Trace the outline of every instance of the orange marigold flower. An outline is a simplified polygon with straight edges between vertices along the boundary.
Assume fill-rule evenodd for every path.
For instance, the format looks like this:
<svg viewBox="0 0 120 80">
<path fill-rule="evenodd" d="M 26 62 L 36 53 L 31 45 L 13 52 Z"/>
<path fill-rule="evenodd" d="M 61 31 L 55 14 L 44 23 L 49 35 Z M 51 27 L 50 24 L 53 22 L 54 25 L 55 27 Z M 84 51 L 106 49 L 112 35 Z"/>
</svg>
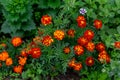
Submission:
<svg viewBox="0 0 120 80">
<path fill-rule="evenodd" d="M 14 66 L 13 70 L 14 70 L 15 73 L 17 73 L 21 74 L 23 69 L 23 66 L 19 65 L 18 66 Z"/>
<path fill-rule="evenodd" d="M 48 25 L 52 23 L 52 19 L 51 16 L 47 15 L 44 15 L 43 17 L 42 15 L 41 22 L 44 26 Z"/>
<path fill-rule="evenodd" d="M 101 52 L 100 52 L 98 56 L 98 60 L 102 63 L 106 63 L 104 62 L 109 63 L 110 61 L 110 57 L 105 50 Z"/>
<path fill-rule="evenodd" d="M 102 21 L 97 19 L 95 20 L 94 21 L 94 26 L 97 30 L 98 29 L 102 28 Z"/>
<path fill-rule="evenodd" d="M 39 58 L 41 55 L 41 49 L 39 48 L 32 48 L 29 53 L 30 55 L 31 53 L 32 58 Z"/>
<path fill-rule="evenodd" d="M 75 65 L 75 58 L 73 58 L 73 59 L 69 61 L 68 66 L 70 67 L 74 67 Z"/>
<path fill-rule="evenodd" d="M 94 65 L 94 58 L 90 56 L 91 57 L 87 57 L 85 62 L 86 62 L 87 67 L 88 66 L 90 66 Z"/>
<path fill-rule="evenodd" d="M 88 39 L 88 41 L 91 41 L 94 37 L 94 32 L 91 30 L 86 30 L 84 33 L 84 37 Z"/>
<path fill-rule="evenodd" d="M 78 54 L 78 56 L 83 54 L 84 52 L 84 48 L 82 46 L 78 45 L 77 45 L 75 46 L 74 47 L 74 51 L 77 56 Z"/>
<path fill-rule="evenodd" d="M 74 29 L 69 29 L 67 32 L 68 36 L 73 37 L 74 37 L 75 31 Z"/>
<path fill-rule="evenodd" d="M 28 56 L 26 48 L 21 51 L 21 56 L 26 57 Z"/>
<path fill-rule="evenodd" d="M 86 25 L 86 20 L 82 20 L 78 22 L 78 27 L 83 28 L 85 28 L 87 24 Z"/>
<path fill-rule="evenodd" d="M 24 66 L 26 63 L 27 57 L 19 57 L 19 60 L 18 61 L 20 65 Z"/>
<path fill-rule="evenodd" d="M 11 41 L 13 45 L 13 46 L 17 47 L 21 45 L 22 43 L 22 39 L 19 37 L 13 37 Z"/>
<path fill-rule="evenodd" d="M 63 52 L 67 54 L 70 53 L 70 51 L 71 51 L 69 47 L 64 47 L 63 51 L 65 51 Z"/>
<path fill-rule="evenodd" d="M 62 40 L 63 39 L 65 35 L 64 31 L 60 30 L 56 30 L 54 33 L 54 38 L 56 38 L 58 40 Z"/>
<path fill-rule="evenodd" d="M 39 36 L 35 36 L 37 37 L 33 38 L 33 42 L 37 43 L 36 44 L 41 42 L 41 40 Z"/>
<path fill-rule="evenodd" d="M 93 42 L 88 42 L 85 46 L 88 51 L 93 52 L 95 48 L 95 46 Z"/>
<path fill-rule="evenodd" d="M 81 38 L 80 36 L 77 40 L 77 43 L 83 46 L 85 46 L 88 42 L 87 37 L 86 39 L 83 35 Z"/>
<path fill-rule="evenodd" d="M 114 44 L 115 48 L 119 48 L 120 50 L 120 41 L 118 41 L 114 42 Z"/>
<path fill-rule="evenodd" d="M 6 66 L 9 66 L 13 64 L 13 62 L 12 58 L 7 58 L 6 61 Z"/>
<path fill-rule="evenodd" d="M 104 44 L 100 42 L 101 43 L 96 44 L 96 50 L 98 50 L 100 52 L 104 50 L 105 50 L 105 45 Z"/>
<path fill-rule="evenodd" d="M 7 51 L 3 51 L 0 55 L 0 59 L 1 61 L 5 61 L 9 56 L 8 52 Z"/>
<path fill-rule="evenodd" d="M 80 63 L 75 63 L 75 66 L 73 68 L 74 70 L 79 71 L 82 69 L 82 63 L 78 62 Z"/>
<path fill-rule="evenodd" d="M 76 20 L 78 22 L 82 20 L 84 20 L 82 21 L 86 20 L 84 16 L 78 16 Z"/>
<path fill-rule="evenodd" d="M 42 43 L 46 46 L 50 46 L 53 41 L 54 41 L 51 36 L 47 35 L 48 36 L 44 36 L 42 40 Z"/>
</svg>

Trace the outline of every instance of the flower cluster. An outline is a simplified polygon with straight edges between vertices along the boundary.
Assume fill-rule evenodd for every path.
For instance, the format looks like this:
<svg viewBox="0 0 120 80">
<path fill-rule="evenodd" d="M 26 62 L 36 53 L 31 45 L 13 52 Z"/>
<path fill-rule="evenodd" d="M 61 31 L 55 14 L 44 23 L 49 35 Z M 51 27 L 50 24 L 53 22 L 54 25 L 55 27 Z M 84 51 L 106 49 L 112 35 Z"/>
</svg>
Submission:
<svg viewBox="0 0 120 80">
<path fill-rule="evenodd" d="M 86 21 L 85 17 L 83 16 L 78 16 L 76 20 L 78 24 L 78 27 L 83 28 L 85 28 L 87 24 Z"/>
<path fill-rule="evenodd" d="M 0 66 L 1 68 L 2 64 L 1 62 L 5 62 L 6 66 L 11 66 L 13 63 L 13 61 L 11 57 L 9 57 L 9 55 L 7 51 L 4 51 L 0 53 Z"/>
<path fill-rule="evenodd" d="M 86 30 L 85 31 L 82 36 L 78 37 L 77 42 L 77 43 L 74 47 L 73 49 L 75 54 L 75 55 L 80 56 L 84 55 L 85 51 L 86 50 L 90 52 L 94 52 L 96 50 L 99 52 L 98 57 L 98 61 L 102 62 L 100 63 L 106 63 L 104 62 L 109 63 L 110 61 L 110 57 L 106 50 L 105 49 L 105 45 L 103 43 L 99 43 L 95 44 L 93 41 L 95 35 L 93 30 L 88 29 Z M 70 61 L 68 64 L 69 66 L 73 68 L 73 69 L 79 71 L 77 70 L 81 70 L 82 66 L 82 62 L 79 61 L 79 62 L 74 61 L 76 60 L 75 58 L 71 60 Z M 83 16 L 78 16 L 76 20 L 78 24 L 78 27 L 83 28 L 85 28 L 87 24 L 86 21 L 85 17 Z M 95 57 L 93 56 L 87 56 L 85 62 L 87 66 L 93 66 L 95 62 Z M 101 29 L 102 27 L 102 21 L 97 19 L 95 20 L 94 21 L 93 26 L 97 29 Z M 64 53 L 66 53 L 65 50 Z"/>
<path fill-rule="evenodd" d="M 74 55 L 72 59 L 68 62 L 68 66 L 73 69 L 77 71 L 80 71 L 83 67 L 83 63 L 87 64 L 85 65 L 91 67 L 95 64 L 95 59 L 96 59 L 101 63 L 103 64 L 106 63 L 110 63 L 110 56 L 106 49 L 106 48 L 105 44 L 101 42 L 95 43 L 94 40 L 95 33 L 94 32 L 92 29 L 87 29 L 87 23 L 85 17 L 80 15 L 81 16 L 78 16 L 76 20 L 79 28 L 81 29 L 86 28 L 82 35 L 77 38 L 76 43 L 77 44 L 70 46 L 72 45 L 65 46 L 63 49 L 63 53 L 65 53 L 65 55 L 69 55 L 73 50 L 73 55 Z M 38 36 L 38 35 L 34 38 L 32 40 L 30 44 L 29 44 L 20 51 L 20 54 L 17 55 L 18 65 L 13 66 L 13 71 L 17 73 L 21 74 L 29 58 L 36 59 L 40 58 L 42 54 L 42 50 L 41 50 L 40 46 L 44 46 L 48 47 L 52 46 L 53 47 L 52 43 L 56 42 L 54 41 L 56 40 L 60 41 L 64 40 L 65 36 L 66 35 L 72 39 L 74 39 L 76 32 L 74 29 L 71 28 L 67 30 L 59 29 L 54 30 L 54 32 L 52 34 L 42 35 L 43 33 L 39 32 L 41 31 L 37 32 L 41 35 Z M 0 53 L 0 67 L 2 67 L 2 63 L 5 62 L 6 66 L 11 66 L 13 63 L 13 59 L 9 56 L 8 52 L 4 50 L 4 51 Z M 52 24 L 52 17 L 48 15 L 43 15 L 41 19 L 41 23 L 44 27 L 45 26 Z M 16 48 L 18 47 L 24 42 L 21 37 L 13 37 L 11 41 L 11 44 Z M 93 23 L 93 28 L 97 30 L 102 28 L 102 21 L 97 19 L 95 19 Z M 120 49 L 120 42 L 118 41 L 114 43 L 115 48 L 116 48 Z M 78 58 L 83 56 L 84 54 L 85 56 L 84 62 L 79 60 Z M 99 53 L 95 55 L 99 56 L 97 58 L 95 57 L 97 56 L 92 55 L 95 51 Z M 0 43 L 0 47 L 6 47 L 7 45 L 3 43 L 1 45 Z M 89 51 L 90 55 L 87 55 L 86 54 L 87 51 L 88 53 Z M 81 10 L 82 12 L 82 9 Z"/>
</svg>

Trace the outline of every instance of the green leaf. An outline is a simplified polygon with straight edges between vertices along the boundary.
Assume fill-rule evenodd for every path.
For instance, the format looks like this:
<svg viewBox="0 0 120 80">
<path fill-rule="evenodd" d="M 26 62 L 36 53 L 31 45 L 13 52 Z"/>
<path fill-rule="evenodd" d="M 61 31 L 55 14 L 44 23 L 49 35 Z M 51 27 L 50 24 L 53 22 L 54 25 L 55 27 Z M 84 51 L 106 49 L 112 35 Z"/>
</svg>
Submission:
<svg viewBox="0 0 120 80">
<path fill-rule="evenodd" d="M 101 75 L 100 73 L 98 80 L 106 80 L 108 76 L 107 73 L 102 73 Z"/>
<path fill-rule="evenodd" d="M 44 8 L 42 9 L 47 8 L 48 8 L 48 0 L 39 0 L 39 8 Z"/>
<path fill-rule="evenodd" d="M 6 33 L 11 33 L 11 30 L 9 25 L 7 21 L 5 21 L 1 27 L 1 32 Z"/>
<path fill-rule="evenodd" d="M 115 2 L 118 8 L 120 8 L 120 0 L 115 0 Z"/>
<path fill-rule="evenodd" d="M 59 0 L 48 0 L 48 6 L 54 9 L 60 6 L 61 1 Z"/>
<path fill-rule="evenodd" d="M 31 20 L 26 23 L 21 24 L 24 25 L 20 28 L 24 31 L 30 31 L 36 28 L 34 22 Z"/>
<path fill-rule="evenodd" d="M 95 0 L 100 3 L 98 4 L 105 4 L 109 1 L 107 0 Z"/>
<path fill-rule="evenodd" d="M 120 35 L 120 26 L 119 27 L 118 25 L 117 30 Z"/>
<path fill-rule="evenodd" d="M 10 36 L 14 36 L 12 37 L 17 36 L 22 37 L 24 33 L 24 32 L 20 30 L 20 31 L 17 30 L 16 32 L 10 34 L 12 35 Z"/>
</svg>

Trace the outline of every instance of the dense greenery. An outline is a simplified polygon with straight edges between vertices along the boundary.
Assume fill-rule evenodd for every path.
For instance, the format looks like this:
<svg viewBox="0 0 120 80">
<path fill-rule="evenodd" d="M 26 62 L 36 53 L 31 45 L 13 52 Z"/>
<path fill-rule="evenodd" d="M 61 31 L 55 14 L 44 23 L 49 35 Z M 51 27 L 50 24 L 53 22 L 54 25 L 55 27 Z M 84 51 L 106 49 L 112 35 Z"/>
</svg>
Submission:
<svg viewBox="0 0 120 80">
<path fill-rule="evenodd" d="M 120 16 L 119 18 L 120 12 L 120 1 L 118 0 L 0 0 L 0 44 L 4 43 L 8 46 L 6 47 L 0 46 L 0 50 L 1 54 L 5 49 L 9 54 L 9 55 L 13 60 L 13 62 L 12 66 L 7 66 L 6 67 L 5 62 L 0 61 L 1 64 L 2 62 L 2 67 L 0 67 L 0 80 L 6 77 L 10 76 L 14 76 L 17 78 L 19 77 L 23 79 L 31 79 L 35 80 L 45 79 L 49 78 L 45 76 L 51 76 L 51 79 L 52 78 L 60 74 L 65 74 L 68 68 L 70 68 L 68 65 L 69 61 L 74 57 L 76 58 L 76 62 L 82 62 L 83 66 L 81 70 L 79 71 L 74 71 L 77 73 L 81 76 L 83 80 L 114 80 L 119 80 L 120 78 L 120 49 L 116 48 L 115 48 L 114 44 L 116 41 L 120 41 Z M 77 43 L 77 39 L 84 34 L 84 32 L 89 29 L 93 30 L 95 35 L 92 41 L 96 44 L 100 42 L 102 42 L 105 44 L 107 53 L 109 54 L 111 59 L 109 63 L 102 64 L 97 60 L 98 56 L 98 53 L 95 49 L 94 52 L 90 52 L 85 49 L 84 51 L 85 51 L 84 55 L 80 56 L 75 55 L 74 48 L 73 50 L 74 47 Z M 32 42 L 33 42 L 36 37 L 40 37 L 41 40 L 45 35 L 50 35 L 54 39 L 53 43 L 49 46 L 45 46 L 44 44 L 40 43 L 36 44 L 38 45 L 36 46 L 41 48 L 41 54 L 40 58 L 35 59 L 30 56 L 28 56 L 27 61 L 21 74 L 14 73 L 13 68 L 14 66 L 18 65 L 18 58 L 15 56 L 19 56 L 22 50 L 29 47 L 31 43 Z M 87 13 L 83 15 L 86 19 L 87 25 L 85 28 L 79 28 L 77 24 L 76 20 L 78 16 L 83 14 L 79 13 L 80 8 L 82 8 L 86 9 Z M 16 47 L 12 45 L 11 40 L 11 39 L 16 36 L 17 36 L 21 37 L 23 41 L 22 45 Z M 54 32 L 59 29 L 64 31 L 65 35 L 64 39 L 60 41 L 55 38 L 54 37 Z M 52 19 L 52 23 L 49 25 L 44 26 L 46 25 L 41 24 L 41 18 L 45 15 L 49 15 Z M 95 58 L 95 62 L 93 66 L 92 67 L 86 66 L 85 62 L 85 58 L 89 56 L 93 56 Z M 98 29 L 95 28 L 93 24 L 95 19 L 98 19 L 102 21 L 102 28 L 98 30 Z M 73 29 L 75 30 L 75 34 L 74 38 L 70 38 L 67 34 L 68 29 Z M 65 46 L 69 46 L 71 50 L 69 54 L 65 54 L 63 50 Z M 86 75 L 85 77 L 83 76 Z"/>
</svg>

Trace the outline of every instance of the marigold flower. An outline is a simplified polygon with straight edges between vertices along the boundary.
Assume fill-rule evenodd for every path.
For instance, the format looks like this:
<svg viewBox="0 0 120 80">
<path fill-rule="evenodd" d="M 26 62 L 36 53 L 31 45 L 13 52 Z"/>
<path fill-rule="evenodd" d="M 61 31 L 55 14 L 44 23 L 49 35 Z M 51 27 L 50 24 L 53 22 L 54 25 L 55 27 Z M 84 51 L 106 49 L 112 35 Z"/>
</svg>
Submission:
<svg viewBox="0 0 120 80">
<path fill-rule="evenodd" d="M 26 63 L 27 57 L 19 57 L 19 60 L 18 61 L 20 65 L 24 66 Z"/>
<path fill-rule="evenodd" d="M 76 20 L 78 22 L 82 20 L 83 21 L 85 21 L 86 20 L 84 16 L 78 16 Z"/>
<path fill-rule="evenodd" d="M 13 37 L 11 41 L 13 45 L 13 46 L 17 47 L 21 45 L 22 43 L 22 39 L 19 37 Z"/>
<path fill-rule="evenodd" d="M 105 50 L 101 52 L 100 52 L 98 56 L 98 60 L 102 63 L 106 63 L 104 62 L 109 63 L 110 61 L 110 57 Z"/>
<path fill-rule="evenodd" d="M 81 38 L 80 36 L 77 40 L 77 43 L 83 46 L 85 46 L 88 42 L 87 37 L 86 39 L 83 35 Z"/>
<path fill-rule="evenodd" d="M 15 73 L 17 73 L 21 74 L 23 69 L 23 66 L 19 65 L 18 66 L 14 66 L 13 70 L 14 70 Z"/>
<path fill-rule="evenodd" d="M 35 36 L 37 37 L 33 38 L 33 42 L 38 43 L 42 42 L 41 41 L 40 37 L 39 36 Z"/>
<path fill-rule="evenodd" d="M 78 45 L 76 45 L 75 47 L 74 45 L 74 50 L 75 54 L 79 56 L 83 54 L 84 52 L 84 48 L 82 46 Z"/>
<path fill-rule="evenodd" d="M 82 69 L 82 63 L 78 62 L 80 63 L 75 63 L 75 66 L 73 68 L 74 70 L 79 71 Z"/>
<path fill-rule="evenodd" d="M 98 29 L 102 28 L 102 21 L 97 19 L 95 20 L 94 21 L 94 25 L 96 29 Z"/>
<path fill-rule="evenodd" d="M 67 54 L 70 53 L 70 51 L 71 51 L 69 47 L 64 47 L 63 51 L 65 51 L 63 52 Z"/>
<path fill-rule="evenodd" d="M 85 20 L 82 20 L 78 22 L 78 27 L 83 28 L 87 27 L 85 26 L 87 25 Z"/>
<path fill-rule="evenodd" d="M 94 65 L 94 58 L 90 56 L 86 58 L 86 62 L 85 60 L 87 66 L 91 66 Z"/>
<path fill-rule="evenodd" d="M 6 61 L 6 66 L 9 66 L 13 64 L 13 62 L 12 58 L 7 58 Z"/>
<path fill-rule="evenodd" d="M 47 35 L 48 36 L 44 36 L 42 40 L 42 43 L 46 46 L 50 46 L 53 41 L 54 41 L 51 36 Z"/>
<path fill-rule="evenodd" d="M 26 48 L 22 50 L 20 55 L 24 57 L 27 57 L 28 56 Z"/>
<path fill-rule="evenodd" d="M 29 45 L 28 47 L 32 48 L 33 47 L 37 47 L 38 46 L 33 40 Z"/>
<path fill-rule="evenodd" d="M 73 59 L 69 61 L 68 66 L 70 67 L 74 67 L 75 65 L 75 58 L 73 58 Z"/>
<path fill-rule="evenodd" d="M 51 16 L 47 15 L 44 15 L 43 17 L 42 15 L 41 22 L 44 26 L 48 25 L 52 23 L 52 19 Z"/>
<path fill-rule="evenodd" d="M 95 46 L 93 42 L 88 42 L 85 46 L 88 51 L 93 52 L 95 48 Z"/>
<path fill-rule="evenodd" d="M 54 38 L 56 38 L 58 40 L 62 40 L 63 39 L 65 35 L 64 31 L 60 30 L 56 30 L 54 33 Z"/>
<path fill-rule="evenodd" d="M 120 41 L 116 41 L 115 43 L 114 41 L 114 46 L 115 48 L 119 48 L 120 50 Z"/>
<path fill-rule="evenodd" d="M 29 53 L 31 54 L 32 58 L 39 58 L 41 55 L 41 49 L 39 48 L 32 48 Z"/>
<path fill-rule="evenodd" d="M 73 37 L 74 37 L 75 31 L 74 29 L 69 29 L 67 32 L 68 36 Z"/>
<path fill-rule="evenodd" d="M 0 59 L 1 61 L 5 61 L 9 56 L 8 52 L 7 51 L 3 51 L 0 55 Z"/>
<path fill-rule="evenodd" d="M 96 50 L 100 52 L 104 50 L 105 50 L 105 45 L 104 44 L 100 42 L 101 43 L 96 44 Z"/>
<path fill-rule="evenodd" d="M 94 32 L 91 30 L 86 30 L 84 33 L 84 37 L 88 39 L 88 41 L 91 41 L 94 37 Z"/>
</svg>

